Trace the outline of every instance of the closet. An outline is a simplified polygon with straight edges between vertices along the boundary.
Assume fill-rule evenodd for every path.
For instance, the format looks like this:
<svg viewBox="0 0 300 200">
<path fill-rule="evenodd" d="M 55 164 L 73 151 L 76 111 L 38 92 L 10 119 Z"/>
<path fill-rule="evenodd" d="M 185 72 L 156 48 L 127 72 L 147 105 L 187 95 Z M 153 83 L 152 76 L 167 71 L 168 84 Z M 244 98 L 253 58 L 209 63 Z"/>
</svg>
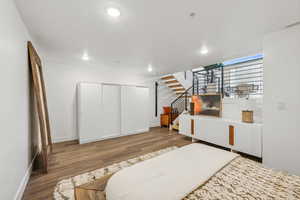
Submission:
<svg viewBox="0 0 300 200">
<path fill-rule="evenodd" d="M 149 106 L 148 103 L 149 93 L 149 89 L 147 88 L 142 87 L 122 86 L 121 89 L 121 102 L 122 134 L 126 135 L 138 133 L 145 132 L 149 130 L 149 119 L 148 110 Z"/>
<path fill-rule="evenodd" d="M 79 141 L 81 143 L 86 143 L 111 138 L 150 131 L 149 130 L 149 120 L 148 107 L 149 89 L 145 87 L 121 85 L 115 84 L 83 83 L 79 83 L 77 87 L 77 117 Z"/>
</svg>

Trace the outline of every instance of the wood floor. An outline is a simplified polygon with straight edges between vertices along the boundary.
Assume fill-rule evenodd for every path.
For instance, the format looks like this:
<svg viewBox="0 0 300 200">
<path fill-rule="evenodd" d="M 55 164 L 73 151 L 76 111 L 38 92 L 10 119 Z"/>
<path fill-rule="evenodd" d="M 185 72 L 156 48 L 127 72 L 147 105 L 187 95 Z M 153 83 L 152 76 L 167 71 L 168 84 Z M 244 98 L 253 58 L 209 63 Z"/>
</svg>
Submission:
<svg viewBox="0 0 300 200">
<path fill-rule="evenodd" d="M 164 148 L 171 146 L 183 146 L 191 143 L 191 139 L 187 138 L 165 128 L 152 128 L 150 132 L 146 133 L 113 139 L 87 144 L 79 145 L 77 141 L 66 142 L 53 145 L 53 153 L 50 158 L 49 165 L 49 173 L 45 174 L 33 173 L 26 188 L 23 200 L 48 200 L 53 199 L 52 196 L 53 190 L 57 182 L 60 180 L 110 165 L 111 164 L 125 160 Z"/>
</svg>

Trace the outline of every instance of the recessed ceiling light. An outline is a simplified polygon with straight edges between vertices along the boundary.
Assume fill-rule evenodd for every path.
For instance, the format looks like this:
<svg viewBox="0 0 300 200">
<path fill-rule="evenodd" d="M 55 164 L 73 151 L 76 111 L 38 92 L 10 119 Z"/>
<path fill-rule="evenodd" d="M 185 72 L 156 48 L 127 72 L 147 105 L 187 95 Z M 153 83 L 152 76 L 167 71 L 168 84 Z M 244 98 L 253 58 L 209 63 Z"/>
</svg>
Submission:
<svg viewBox="0 0 300 200">
<path fill-rule="evenodd" d="M 193 18 L 197 15 L 196 14 L 195 12 L 191 12 L 189 16 L 192 18 Z"/>
<path fill-rule="evenodd" d="M 110 7 L 112 8 L 107 8 L 107 14 L 112 17 L 119 17 L 120 15 L 120 10 L 116 8 Z"/>
<path fill-rule="evenodd" d="M 152 65 L 150 63 L 148 66 L 148 72 L 152 72 L 153 70 Z"/>
<path fill-rule="evenodd" d="M 89 60 L 89 57 L 87 53 L 84 53 L 82 57 L 82 60 L 86 61 Z"/>
<path fill-rule="evenodd" d="M 203 47 L 200 52 L 202 55 L 206 55 L 208 53 L 208 49 L 205 47 Z"/>
</svg>

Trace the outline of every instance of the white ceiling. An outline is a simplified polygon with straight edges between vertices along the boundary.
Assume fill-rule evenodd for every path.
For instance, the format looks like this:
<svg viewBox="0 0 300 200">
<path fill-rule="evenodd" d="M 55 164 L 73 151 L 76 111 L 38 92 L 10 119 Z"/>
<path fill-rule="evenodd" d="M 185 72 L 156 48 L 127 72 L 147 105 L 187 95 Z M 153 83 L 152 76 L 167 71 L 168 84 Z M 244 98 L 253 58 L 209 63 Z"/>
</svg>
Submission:
<svg viewBox="0 0 300 200">
<path fill-rule="evenodd" d="M 40 47 L 40 51 L 50 59 L 67 62 L 79 62 L 84 51 L 87 51 L 91 58 L 90 63 L 95 64 L 106 64 L 114 69 L 125 68 L 138 71 L 142 74 L 147 74 L 147 67 L 150 62 L 156 73 L 163 74 L 182 70 L 223 61 L 227 59 L 248 55 L 262 51 L 262 41 L 265 34 L 281 29 L 287 25 L 300 20 L 300 0 L 294 0 L 168 0 L 116 0 L 110 1 L 98 0 L 16 0 L 17 5 L 31 34 Z M 106 7 L 118 7 L 122 13 L 119 19 L 113 19 L 106 15 Z M 204 44 L 210 52 L 206 56 L 201 55 L 199 51 Z M 197 13 L 195 17 L 190 17 L 191 12 Z"/>
</svg>

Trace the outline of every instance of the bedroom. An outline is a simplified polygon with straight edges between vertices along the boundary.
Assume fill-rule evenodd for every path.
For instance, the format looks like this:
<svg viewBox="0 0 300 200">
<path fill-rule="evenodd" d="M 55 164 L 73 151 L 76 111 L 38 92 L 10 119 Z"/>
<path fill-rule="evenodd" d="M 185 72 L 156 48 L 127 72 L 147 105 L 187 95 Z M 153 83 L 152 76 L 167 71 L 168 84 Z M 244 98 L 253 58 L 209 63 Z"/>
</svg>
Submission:
<svg viewBox="0 0 300 200">
<path fill-rule="evenodd" d="M 1 186 L 0 199 L 57 199 L 105 199 L 109 200 L 122 199 L 245 199 L 300 199 L 299 123 L 300 47 L 300 4 L 298 0 L 282 1 L 262 0 L 246 1 L 230 0 L 225 2 L 198 0 L 188 1 L 118 1 L 94 0 L 88 1 L 46 0 L 42 1 L 24 0 L 3 0 L 0 4 L 1 18 L 0 41 L 2 97 L 0 129 L 3 137 L 0 147 L 2 164 L 0 168 Z"/>
</svg>

